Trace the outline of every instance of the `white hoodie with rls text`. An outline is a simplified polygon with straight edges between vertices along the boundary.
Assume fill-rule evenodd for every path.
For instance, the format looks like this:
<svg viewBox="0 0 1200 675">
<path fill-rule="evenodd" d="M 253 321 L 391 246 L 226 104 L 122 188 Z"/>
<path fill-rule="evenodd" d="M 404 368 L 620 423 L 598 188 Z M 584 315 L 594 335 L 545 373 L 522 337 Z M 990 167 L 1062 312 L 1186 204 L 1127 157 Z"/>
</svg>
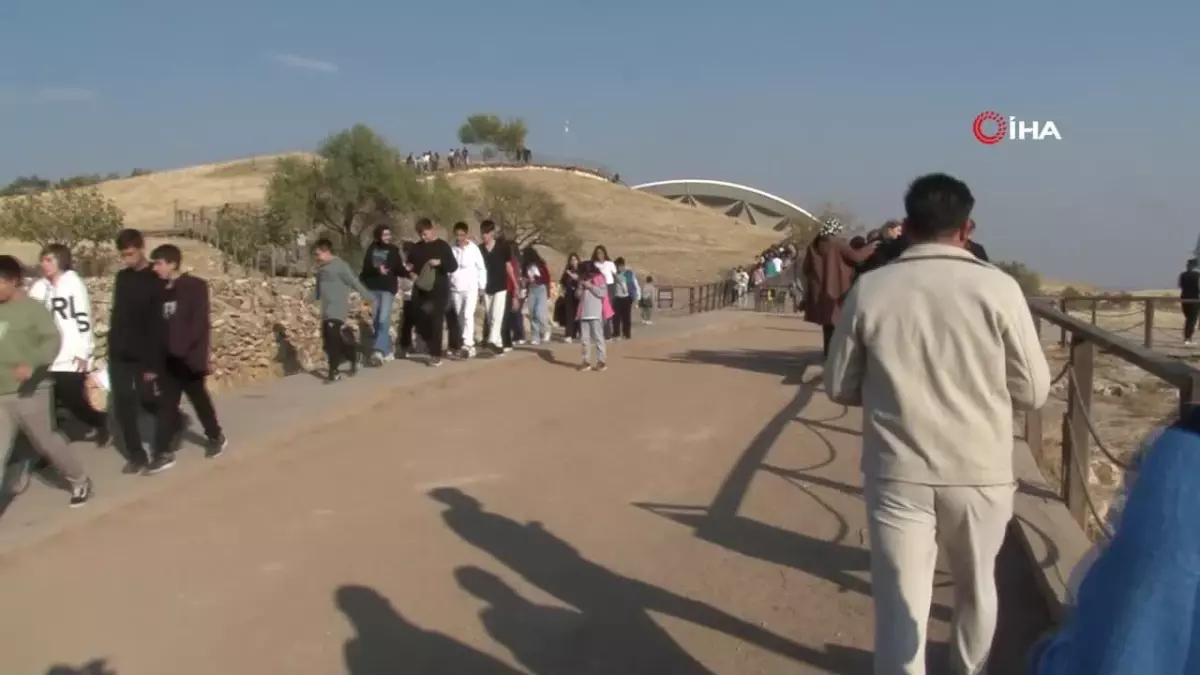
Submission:
<svg viewBox="0 0 1200 675">
<path fill-rule="evenodd" d="M 50 369 L 54 372 L 78 372 L 82 369 L 76 359 L 83 360 L 85 370 L 91 370 L 94 342 L 92 313 L 87 289 L 81 277 L 72 270 L 61 273 L 57 283 L 52 284 L 48 279 L 38 279 L 29 290 L 29 296 L 42 303 L 53 316 L 61 336 L 61 348 Z"/>
</svg>

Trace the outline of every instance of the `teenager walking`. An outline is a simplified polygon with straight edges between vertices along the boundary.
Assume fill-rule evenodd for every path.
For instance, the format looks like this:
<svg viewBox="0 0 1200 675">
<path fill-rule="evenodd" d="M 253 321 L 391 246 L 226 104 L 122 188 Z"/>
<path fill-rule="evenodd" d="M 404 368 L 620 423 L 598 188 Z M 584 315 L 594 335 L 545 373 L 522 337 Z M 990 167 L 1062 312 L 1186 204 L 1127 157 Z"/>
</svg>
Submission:
<svg viewBox="0 0 1200 675">
<path fill-rule="evenodd" d="M 654 277 L 648 275 L 644 284 L 640 287 L 638 304 L 640 308 L 641 320 L 644 325 L 653 325 L 653 318 L 654 304 L 657 297 L 657 287 L 654 281 Z"/>
<path fill-rule="evenodd" d="M 497 355 L 505 352 L 503 328 L 508 310 L 510 299 L 508 290 L 513 272 L 509 267 L 509 255 L 507 243 L 497 234 L 495 223 L 490 220 L 483 220 L 480 225 L 482 244 L 480 248 L 485 263 L 486 275 L 483 300 L 485 317 L 484 326 L 484 343 L 490 346 Z"/>
<path fill-rule="evenodd" d="M 630 339 L 633 309 L 640 296 L 640 292 L 635 273 L 627 267 L 624 257 L 618 257 L 615 263 L 617 271 L 613 278 L 612 302 L 614 315 L 612 331 L 613 339 Z"/>
<path fill-rule="evenodd" d="M 1193 258 L 1187 261 L 1185 271 L 1179 275 L 1178 284 L 1180 295 L 1181 309 L 1184 317 L 1183 338 L 1185 346 L 1192 346 L 1198 316 L 1200 316 L 1200 272 L 1197 268 L 1197 260 Z"/>
<path fill-rule="evenodd" d="M 603 275 L 606 286 L 609 296 L 609 301 L 611 306 L 614 295 L 615 276 L 617 272 L 615 264 L 611 261 L 606 247 L 602 245 L 597 245 L 594 249 L 591 259 L 597 271 Z M 607 340 L 613 338 L 612 322 L 611 318 L 604 323 L 605 336 Z"/>
<path fill-rule="evenodd" d="M 398 276 L 404 272 L 401 251 L 392 241 L 392 230 L 388 224 L 380 224 L 375 227 L 373 238 L 364 255 L 359 279 L 369 291 L 374 304 L 372 327 L 374 338 L 370 364 L 377 366 L 394 358 L 391 334 L 391 317 L 399 287 Z"/>
<path fill-rule="evenodd" d="M 60 350 L 50 368 L 56 405 L 65 408 L 78 420 L 95 431 L 93 439 L 98 446 L 107 445 L 110 437 L 106 412 L 94 409 L 87 395 L 87 382 L 93 367 L 94 323 L 88 291 L 84 281 L 72 268 L 72 253 L 64 244 L 49 244 L 41 253 L 40 265 L 43 277 L 34 283 L 29 292 L 30 297 L 42 303 L 52 315 L 59 331 L 61 340 Z"/>
<path fill-rule="evenodd" d="M 560 297 L 563 303 L 562 317 L 564 332 L 564 342 L 569 343 L 579 337 L 579 332 L 577 314 L 579 299 L 577 293 L 579 287 L 580 273 L 580 259 L 578 253 L 571 253 L 568 257 L 560 282 L 561 293 Z"/>
<path fill-rule="evenodd" d="M 612 317 L 613 312 L 608 296 L 608 289 L 604 277 L 594 262 L 590 261 L 582 266 L 577 294 L 579 300 L 577 316 L 580 326 L 582 353 L 582 363 L 580 367 L 582 371 L 603 371 L 607 369 L 606 346 L 604 332 L 604 322 Z M 596 358 L 594 366 L 590 357 L 594 346 Z"/>
<path fill-rule="evenodd" d="M 151 475 L 167 470 L 176 464 L 175 443 L 184 426 L 179 406 L 185 394 L 198 416 L 205 435 L 206 457 L 214 458 L 222 454 L 227 445 L 227 440 L 219 424 L 214 405 L 205 384 L 210 367 L 211 314 L 208 283 L 202 279 L 181 271 L 182 253 L 178 247 L 169 244 L 156 247 L 150 254 L 153 270 L 165 283 L 163 306 L 166 335 L 164 366 L 156 382 L 159 400 L 153 459 L 144 472 Z"/>
<path fill-rule="evenodd" d="M 508 267 L 509 273 L 507 291 L 510 299 L 502 328 L 504 348 L 509 351 L 514 344 L 521 345 L 526 344 L 526 332 L 524 322 L 523 310 L 526 301 L 528 289 L 525 276 L 519 272 L 523 269 L 520 249 L 515 245 L 510 244 L 508 250 L 509 254 Z"/>
<path fill-rule="evenodd" d="M 862 277 L 849 293 L 829 349 L 823 380 L 830 398 L 840 404 L 862 406 L 864 422 L 862 464 L 871 556 L 871 585 L 875 608 L 875 674 L 924 675 L 926 632 L 939 546 L 952 573 L 956 599 L 951 634 L 952 672 L 981 673 L 985 667 L 997 622 L 996 559 L 1012 516 L 1015 487 L 1012 426 L 1014 409 L 1034 410 L 1046 403 L 1051 378 L 1027 301 L 1017 283 L 1006 273 L 977 259 L 968 249 L 973 198 L 966 184 L 942 173 L 914 180 L 905 197 L 906 234 L 913 244 L 894 262 Z"/>
<path fill-rule="evenodd" d="M 537 345 L 544 341 L 549 343 L 551 336 L 551 327 L 549 313 L 549 300 L 551 280 L 548 265 L 532 245 L 525 249 L 523 256 L 523 268 L 527 291 L 527 303 L 530 309 L 530 344 Z"/>
<path fill-rule="evenodd" d="M 475 357 L 475 315 L 479 298 L 486 295 L 488 272 L 485 259 L 478 245 L 470 239 L 469 227 L 464 221 L 454 225 L 454 243 L 451 247 L 457 267 L 450 275 L 451 299 L 451 311 L 456 320 L 458 331 L 451 346 L 461 347 L 463 356 L 470 358 Z"/>
<path fill-rule="evenodd" d="M 125 468 L 125 473 L 141 473 L 150 462 L 151 456 L 143 444 L 139 424 L 139 412 L 143 409 L 157 417 L 156 395 L 154 382 L 162 371 L 165 358 L 166 326 L 163 317 L 164 282 L 155 274 L 146 255 L 144 237 L 137 229 L 125 229 L 118 233 L 115 242 L 123 267 L 116 275 L 111 305 L 108 352 L 111 404 L 123 441 L 128 462 Z"/>
<path fill-rule="evenodd" d="M 2 255 L 0 259 L 0 452 L 0 470 L 7 470 L 11 452 L 18 433 L 23 433 L 38 454 L 47 460 L 69 482 L 72 508 L 84 505 L 92 495 L 92 483 L 64 439 L 54 431 L 50 368 L 60 351 L 61 338 L 54 320 L 39 301 L 27 297 L 23 289 L 23 270 L 20 262 L 12 256 Z M 28 484 L 28 464 L 24 462 L 16 467 L 17 475 L 6 475 L 4 483 L 12 492 L 21 492 Z"/>
<path fill-rule="evenodd" d="M 438 237 L 431 220 L 427 218 L 420 218 L 415 225 L 420 239 L 410 250 L 406 268 L 414 280 L 413 303 L 417 313 L 416 328 L 428 348 L 429 358 L 428 365 L 434 367 L 441 366 L 443 355 L 443 341 L 446 315 L 450 300 L 450 275 L 457 270 L 457 262 L 450 246 L 445 240 Z"/>
<path fill-rule="evenodd" d="M 341 380 L 340 366 L 344 360 L 349 362 L 349 375 L 357 375 L 358 361 L 357 348 L 353 340 L 348 339 L 346 323 L 349 310 L 349 295 L 352 290 L 358 292 L 364 303 L 374 311 L 372 293 L 353 272 L 346 262 L 334 254 L 332 242 L 326 238 L 320 238 L 313 246 L 314 255 L 318 263 L 314 299 L 319 302 L 322 320 L 321 329 L 322 344 L 328 363 L 327 384 Z"/>
</svg>

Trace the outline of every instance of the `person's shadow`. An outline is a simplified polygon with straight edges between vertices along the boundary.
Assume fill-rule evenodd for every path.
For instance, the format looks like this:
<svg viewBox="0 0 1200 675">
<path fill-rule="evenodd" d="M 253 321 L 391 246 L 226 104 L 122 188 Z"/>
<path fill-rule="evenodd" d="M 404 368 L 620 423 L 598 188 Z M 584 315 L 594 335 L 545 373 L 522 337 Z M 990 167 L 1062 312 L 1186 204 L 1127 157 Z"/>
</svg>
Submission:
<svg viewBox="0 0 1200 675">
<path fill-rule="evenodd" d="M 275 323 L 272 328 L 277 347 L 276 360 L 282 367 L 285 377 L 303 372 L 304 369 L 300 361 L 298 350 L 288 336 L 286 328 L 280 323 Z"/>
<path fill-rule="evenodd" d="M 588 641 L 595 640 L 622 656 L 622 675 L 659 675 L 665 673 L 711 673 L 691 656 L 648 614 L 652 610 L 725 634 L 774 653 L 836 673 L 870 672 L 870 653 L 829 644 L 824 652 L 801 645 L 707 604 L 616 573 L 581 556 L 578 551 L 536 522 L 524 524 L 485 510 L 478 501 L 456 488 L 437 488 L 429 496 L 449 507 L 442 513 L 447 526 L 463 540 L 492 555 L 530 583 L 583 613 Z"/>
<path fill-rule="evenodd" d="M 505 663 L 441 633 L 420 628 L 404 618 L 387 599 L 374 590 L 363 586 L 347 585 L 336 589 L 335 598 L 337 606 L 347 617 L 356 631 L 356 636 L 347 641 L 343 648 L 348 675 L 524 675 Z M 81 675 L 93 675 L 86 671 Z"/>
<path fill-rule="evenodd" d="M 117 671 L 110 668 L 107 663 L 107 659 L 94 659 L 85 663 L 78 667 L 62 664 L 58 664 L 51 667 L 46 671 L 45 675 L 117 675 Z"/>
</svg>

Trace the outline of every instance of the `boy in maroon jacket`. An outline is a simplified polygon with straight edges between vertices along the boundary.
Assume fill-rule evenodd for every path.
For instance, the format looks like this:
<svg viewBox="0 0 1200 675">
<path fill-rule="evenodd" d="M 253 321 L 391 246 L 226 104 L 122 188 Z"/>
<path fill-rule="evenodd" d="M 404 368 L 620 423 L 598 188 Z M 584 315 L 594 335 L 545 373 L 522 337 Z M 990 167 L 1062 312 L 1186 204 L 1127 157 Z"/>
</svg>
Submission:
<svg viewBox="0 0 1200 675">
<path fill-rule="evenodd" d="M 151 254 L 154 272 L 165 281 L 163 312 L 167 327 L 166 355 L 163 371 L 157 380 L 159 393 L 158 419 L 154 448 L 155 456 L 144 473 L 152 474 L 164 471 L 175 464 L 174 441 L 181 431 L 182 421 L 179 405 L 184 394 L 190 401 L 203 428 L 207 441 L 206 456 L 212 458 L 221 454 L 227 443 L 217 419 L 214 407 L 204 382 L 209 369 L 211 327 L 208 284 L 203 279 L 180 271 L 182 256 L 179 247 L 168 244 L 157 247 Z"/>
</svg>

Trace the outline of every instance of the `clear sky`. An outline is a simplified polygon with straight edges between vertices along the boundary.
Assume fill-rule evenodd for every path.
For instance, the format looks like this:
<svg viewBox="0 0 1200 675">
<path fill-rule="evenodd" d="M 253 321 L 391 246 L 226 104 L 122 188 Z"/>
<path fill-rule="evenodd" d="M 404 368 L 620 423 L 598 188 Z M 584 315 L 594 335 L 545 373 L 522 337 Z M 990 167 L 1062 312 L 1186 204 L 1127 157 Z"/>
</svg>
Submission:
<svg viewBox="0 0 1200 675">
<path fill-rule="evenodd" d="M 591 2 L 535 0 L 430 2 L 211 0 L 183 3 L 160 0 L 3 0 L 0 14 L 0 181 L 34 172 L 46 176 L 170 167 L 312 147 L 327 133 L 362 121 L 407 150 L 449 148 L 462 117 L 477 110 L 523 116 L 531 128 L 529 146 L 537 153 L 587 158 L 617 170 L 629 183 L 674 178 L 709 178 L 745 183 L 813 208 L 824 200 L 842 201 L 871 224 L 901 214 L 905 184 L 921 172 L 944 170 L 965 179 L 976 193 L 980 238 L 995 258 L 1020 259 L 1051 277 L 1089 280 L 1113 287 L 1169 287 L 1200 233 L 1197 121 L 1200 117 L 1200 3 L 1183 0 L 1015 0 L 993 3 L 953 1 L 656 0 Z M 970 133 L 974 116 L 988 108 L 1024 120 L 1054 120 L 1064 139 L 980 145 Z"/>
</svg>

